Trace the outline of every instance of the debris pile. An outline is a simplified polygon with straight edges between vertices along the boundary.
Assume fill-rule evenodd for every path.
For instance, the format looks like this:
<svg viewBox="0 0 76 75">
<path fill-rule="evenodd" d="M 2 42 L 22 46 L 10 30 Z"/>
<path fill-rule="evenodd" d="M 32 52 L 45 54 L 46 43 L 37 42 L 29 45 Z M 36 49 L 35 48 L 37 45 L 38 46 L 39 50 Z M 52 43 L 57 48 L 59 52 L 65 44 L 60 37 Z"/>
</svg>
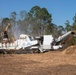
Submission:
<svg viewBox="0 0 76 75">
<path fill-rule="evenodd" d="M 76 52 L 76 46 L 71 46 L 67 48 L 61 53 L 66 54 L 75 54 Z"/>
</svg>

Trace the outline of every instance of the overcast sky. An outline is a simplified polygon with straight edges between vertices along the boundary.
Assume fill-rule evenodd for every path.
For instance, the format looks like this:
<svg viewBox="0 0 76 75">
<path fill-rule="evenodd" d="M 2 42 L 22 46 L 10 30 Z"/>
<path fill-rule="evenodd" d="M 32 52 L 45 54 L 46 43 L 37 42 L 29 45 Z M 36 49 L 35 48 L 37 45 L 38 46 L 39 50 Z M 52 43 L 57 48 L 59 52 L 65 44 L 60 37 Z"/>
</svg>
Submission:
<svg viewBox="0 0 76 75">
<path fill-rule="evenodd" d="M 1 18 L 9 17 L 11 12 L 15 11 L 18 15 L 20 12 L 20 11 L 25 10 L 28 12 L 33 6 L 37 6 L 36 5 L 41 7 L 41 8 L 45 7 L 48 11 L 49 13 L 53 13 L 52 14 L 53 21 L 52 22 L 58 25 L 62 25 L 65 26 L 65 24 L 63 24 L 67 21 L 65 20 L 69 20 L 71 24 L 73 22 L 72 18 L 73 18 L 76 12 L 76 0 L 0 0 L 0 18 L 3 17 Z"/>
</svg>

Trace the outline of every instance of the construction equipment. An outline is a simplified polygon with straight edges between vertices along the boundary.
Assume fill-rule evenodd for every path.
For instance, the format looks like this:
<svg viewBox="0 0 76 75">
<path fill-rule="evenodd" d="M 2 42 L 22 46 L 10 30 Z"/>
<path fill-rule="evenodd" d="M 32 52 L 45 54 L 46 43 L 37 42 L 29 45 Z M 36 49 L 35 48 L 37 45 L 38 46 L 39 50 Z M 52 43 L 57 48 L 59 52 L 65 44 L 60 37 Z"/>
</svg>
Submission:
<svg viewBox="0 0 76 75">
<path fill-rule="evenodd" d="M 10 25 L 10 23 L 8 23 L 6 27 L 5 28 L 5 29 L 2 34 L 3 36 L 2 40 L 3 38 L 2 43 L 2 48 L 4 43 L 5 43 L 5 45 L 9 42 L 8 33 L 7 32 Z"/>
<path fill-rule="evenodd" d="M 3 41 L 7 41 L 8 39 L 8 32 L 7 32 L 10 25 L 10 23 L 8 23 L 7 26 L 6 26 L 4 31 L 3 32 Z"/>
<path fill-rule="evenodd" d="M 8 29 L 11 24 L 9 23 L 8 22 L 7 26 L 6 26 L 4 31 L 8 31 Z"/>
<path fill-rule="evenodd" d="M 14 42 L 15 39 L 13 35 L 12 36 L 12 32 L 10 37 L 8 34 L 8 30 L 11 25 L 12 24 L 8 23 L 3 32 L 3 42 Z"/>
<path fill-rule="evenodd" d="M 42 53 L 43 52 L 47 51 L 51 49 L 55 50 L 59 49 L 63 47 L 62 44 L 63 41 L 66 41 L 66 39 L 68 39 L 67 42 L 68 41 L 74 36 L 75 32 L 74 31 L 70 31 L 66 33 L 61 36 L 60 36 L 57 38 L 56 38 L 51 35 L 44 35 L 39 38 L 37 38 L 39 41 L 39 49 Z"/>
<path fill-rule="evenodd" d="M 22 34 L 18 37 L 20 38 L 18 39 L 12 43 L 7 42 L 9 43 L 0 43 L 0 51 L 2 51 L 2 50 L 7 52 L 8 51 L 14 50 L 13 51 L 15 52 L 16 50 L 16 52 L 20 50 L 32 49 L 30 50 L 35 49 L 37 48 L 38 50 L 38 46 L 33 46 L 38 44 L 38 41 L 33 39 L 33 37 L 29 35 Z"/>
<path fill-rule="evenodd" d="M 15 52 L 16 50 L 16 52 L 19 51 L 26 51 L 26 49 L 29 49 L 30 51 L 34 50 L 38 50 L 38 52 L 43 52 L 48 51 L 52 49 L 52 50 L 56 50 L 61 48 L 64 47 L 60 44 L 61 42 L 66 40 L 71 34 L 73 35 L 76 33 L 74 32 L 70 31 L 66 33 L 61 36 L 60 35 L 57 39 L 51 35 L 45 35 L 37 37 L 35 37 L 36 40 L 34 40 L 34 39 L 32 36 L 24 34 L 22 34 L 18 37 L 20 38 L 15 41 L 11 43 L 12 42 L 8 43 L 10 42 L 4 43 L 0 43 L 0 51 L 11 51 L 11 50 Z M 7 27 L 6 31 L 8 29 Z M 9 26 L 9 25 L 8 24 L 8 26 Z"/>
<path fill-rule="evenodd" d="M 71 36 L 75 34 L 75 32 L 74 31 L 70 31 L 66 33 L 61 36 L 59 36 L 56 40 L 57 43 L 65 40 L 71 35 Z"/>
<path fill-rule="evenodd" d="M 62 46 L 60 45 L 56 45 L 56 43 L 55 38 L 51 35 L 44 35 L 39 38 L 35 38 L 39 40 L 39 48 L 40 52 L 43 52 L 51 50 L 56 50 L 60 48 L 62 48 Z"/>
<path fill-rule="evenodd" d="M 20 38 L 15 41 L 14 37 L 12 35 L 11 38 L 8 36 L 8 32 L 7 32 L 11 24 L 9 22 L 5 28 L 4 32 L 3 33 L 3 39 L 1 43 L 0 44 L 0 51 L 4 52 L 7 53 L 5 52 L 10 52 L 12 49 L 12 51 L 25 50 L 27 48 L 32 49 L 30 50 L 35 49 L 37 48 L 38 50 L 38 46 L 33 46 L 39 43 L 38 42 L 38 41 L 33 39 L 33 37 L 29 35 L 22 34 L 18 37 Z M 11 34 L 12 34 L 12 33 L 11 32 Z"/>
</svg>

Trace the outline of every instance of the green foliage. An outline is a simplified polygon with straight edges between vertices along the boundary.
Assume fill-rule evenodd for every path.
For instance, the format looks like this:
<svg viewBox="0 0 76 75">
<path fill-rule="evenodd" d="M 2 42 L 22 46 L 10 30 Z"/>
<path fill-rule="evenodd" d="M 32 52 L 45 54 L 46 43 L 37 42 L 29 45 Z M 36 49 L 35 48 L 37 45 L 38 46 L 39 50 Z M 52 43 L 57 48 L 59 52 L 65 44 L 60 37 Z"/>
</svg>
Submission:
<svg viewBox="0 0 76 75">
<path fill-rule="evenodd" d="M 39 36 L 37 35 L 51 34 L 55 37 L 59 37 L 57 36 L 64 34 L 62 33 L 67 32 L 72 30 L 76 30 L 76 13 L 73 18 L 73 22 L 71 26 L 70 23 L 67 19 L 65 23 L 65 29 L 63 25 L 57 25 L 53 23 L 52 22 L 52 14 L 50 14 L 46 8 L 42 8 L 38 6 L 35 6 L 31 8 L 29 12 L 24 11 L 26 10 L 20 11 L 20 13 L 18 14 L 14 11 L 15 12 L 11 12 L 10 17 L 11 18 L 3 18 L 2 23 L 3 30 L 9 21 L 11 24 L 10 33 L 16 32 L 17 31 L 17 33 L 23 32 L 30 35 L 37 36 L 35 35 Z M 76 43 L 76 39 L 74 36 L 72 39 L 68 44 L 69 45 L 75 45 Z M 2 31 L 0 28 L 0 33 Z M 2 40 L 1 37 L 0 40 Z M 16 28 L 17 30 L 15 30 Z"/>
<path fill-rule="evenodd" d="M 59 36 L 63 34 L 64 28 L 64 27 L 60 25 L 60 26 L 57 27 L 57 32 Z"/>
<path fill-rule="evenodd" d="M 73 19 L 74 23 L 73 21 L 72 29 L 75 30 L 76 30 L 76 13 Z"/>
<path fill-rule="evenodd" d="M 70 25 L 70 22 L 67 20 L 65 24 L 66 24 L 65 30 L 68 31 L 69 31 L 73 30 L 71 31 L 76 30 L 76 13 L 75 16 L 73 18 L 73 23 L 74 24 Z M 69 43 L 68 41 L 68 45 L 76 45 L 76 37 L 73 37 L 70 41 Z"/>
<path fill-rule="evenodd" d="M 15 23 L 17 14 L 16 12 L 12 12 L 10 15 L 10 19 L 12 19 Z"/>
<path fill-rule="evenodd" d="M 71 26 L 69 21 L 67 19 L 65 25 L 66 25 L 65 30 L 67 31 L 71 31 L 72 30 L 72 26 Z"/>
<path fill-rule="evenodd" d="M 38 6 L 34 6 L 30 11 L 28 14 L 29 14 L 29 17 L 32 23 L 31 24 L 33 28 L 33 32 L 36 32 L 40 35 L 46 34 L 50 31 L 47 29 L 49 25 L 50 27 L 51 25 L 52 17 L 51 13 L 50 15 L 46 8 L 41 8 Z M 37 29 L 38 31 L 39 32 L 36 31 Z"/>
</svg>

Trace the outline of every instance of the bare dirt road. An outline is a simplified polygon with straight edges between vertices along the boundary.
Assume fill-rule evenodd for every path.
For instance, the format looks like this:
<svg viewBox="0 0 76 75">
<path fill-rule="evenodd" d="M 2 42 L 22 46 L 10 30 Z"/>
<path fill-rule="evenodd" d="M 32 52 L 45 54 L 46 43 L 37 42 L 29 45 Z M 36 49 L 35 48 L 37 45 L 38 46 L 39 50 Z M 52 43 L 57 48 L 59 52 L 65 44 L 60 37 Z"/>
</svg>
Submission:
<svg viewBox="0 0 76 75">
<path fill-rule="evenodd" d="M 34 54 L 6 54 L 4 55 L 0 54 L 0 75 L 76 75 L 76 53 L 72 52 L 74 53 L 66 54 L 66 50 L 62 52 L 60 51 L 52 51 L 44 53 L 36 54 L 38 53 Z"/>
</svg>

